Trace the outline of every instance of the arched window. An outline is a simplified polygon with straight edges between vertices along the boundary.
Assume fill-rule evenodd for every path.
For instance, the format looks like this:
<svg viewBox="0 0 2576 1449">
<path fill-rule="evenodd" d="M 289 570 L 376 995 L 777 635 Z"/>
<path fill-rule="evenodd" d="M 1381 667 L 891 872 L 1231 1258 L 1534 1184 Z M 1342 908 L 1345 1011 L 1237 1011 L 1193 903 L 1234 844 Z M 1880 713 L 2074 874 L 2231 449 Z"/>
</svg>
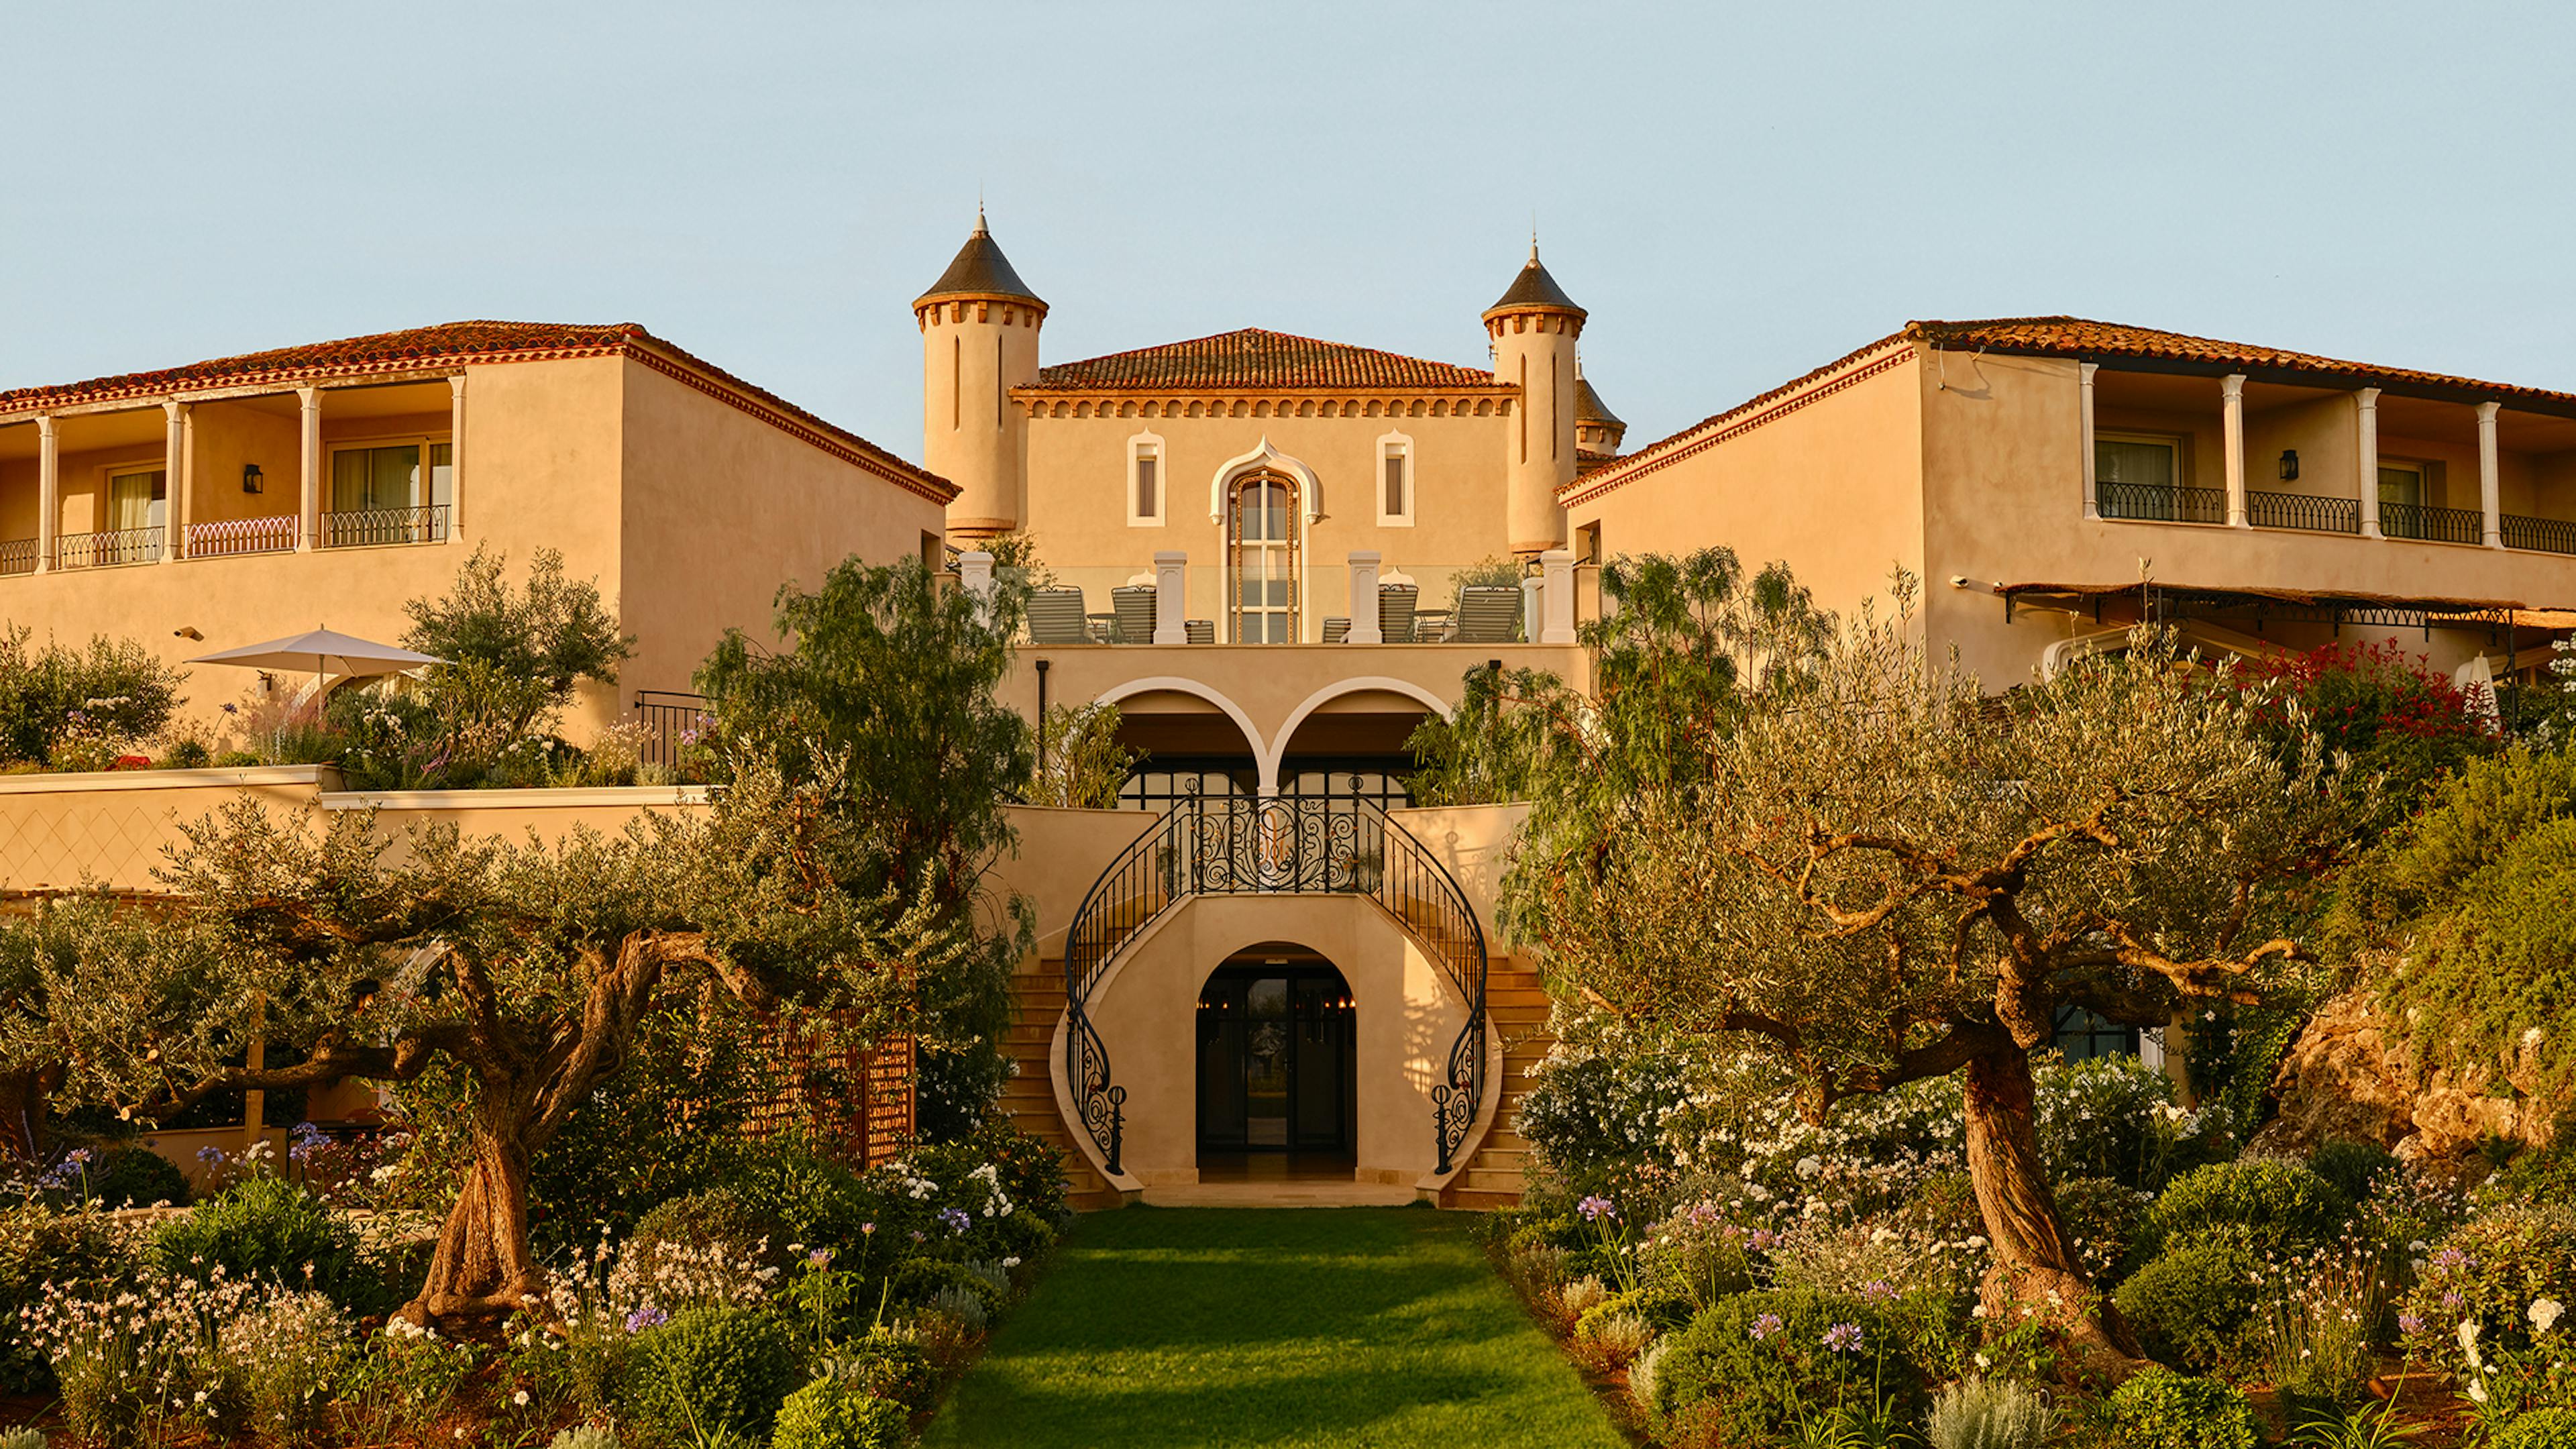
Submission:
<svg viewBox="0 0 2576 1449">
<path fill-rule="evenodd" d="M 1228 592 L 1236 643 L 1293 643 L 1298 637 L 1297 556 L 1297 488 L 1291 478 L 1265 469 L 1245 475 L 1233 484 L 1228 512 Z"/>
</svg>

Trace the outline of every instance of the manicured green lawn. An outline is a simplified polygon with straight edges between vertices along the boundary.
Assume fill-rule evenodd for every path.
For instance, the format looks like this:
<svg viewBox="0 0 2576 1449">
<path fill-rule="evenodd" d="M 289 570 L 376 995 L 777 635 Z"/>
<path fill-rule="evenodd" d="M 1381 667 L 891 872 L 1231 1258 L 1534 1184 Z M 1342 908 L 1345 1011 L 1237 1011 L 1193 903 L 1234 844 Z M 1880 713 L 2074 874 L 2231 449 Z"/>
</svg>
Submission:
<svg viewBox="0 0 2576 1449">
<path fill-rule="evenodd" d="M 1088 1215 L 1075 1226 L 1050 1273 L 995 1334 L 988 1351 L 935 1421 L 925 1445 L 1005 1449 L 1220 1449 L 1248 1445 L 1380 1449 L 1432 1445 L 1509 1449 L 1614 1449 L 1625 1444 L 1571 1367 L 1510 1296 L 1473 1241 L 1471 1216 L 1420 1209 L 1137 1209 Z"/>
</svg>

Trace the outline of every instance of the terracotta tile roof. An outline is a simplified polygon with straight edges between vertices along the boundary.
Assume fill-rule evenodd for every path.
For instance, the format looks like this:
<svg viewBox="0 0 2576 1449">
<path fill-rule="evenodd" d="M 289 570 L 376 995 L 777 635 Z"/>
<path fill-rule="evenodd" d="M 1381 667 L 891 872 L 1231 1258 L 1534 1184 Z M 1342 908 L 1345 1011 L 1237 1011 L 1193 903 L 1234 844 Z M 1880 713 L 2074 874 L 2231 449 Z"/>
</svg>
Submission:
<svg viewBox="0 0 2576 1449">
<path fill-rule="evenodd" d="M 1249 328 L 1197 339 L 1119 353 L 1043 368 L 1036 385 L 1039 390 L 1208 390 L 1495 389 L 1499 386 L 1490 370 L 1460 366 L 1261 329 Z"/>
<path fill-rule="evenodd" d="M 1898 360 L 1888 352 L 1899 344 L 2115 362 L 2126 359 L 2176 370 L 2217 375 L 2238 371 L 2260 380 L 2319 386 L 2379 387 L 2396 393 L 2459 401 L 2491 400 L 2557 416 L 2576 417 L 2576 394 L 2496 383 L 2417 370 L 2380 367 L 2309 354 L 2068 316 L 2046 316 L 1958 321 L 1918 320 L 1847 355 L 1622 456 L 1608 478 L 1581 477 L 1559 495 L 1578 502 L 1706 445 L 1718 435 L 1757 425 L 1775 410 L 1794 407 L 1791 397 L 1868 361 L 1873 370 Z"/>
<path fill-rule="evenodd" d="M 980 213 L 976 228 L 938 280 L 914 302 L 917 308 L 935 299 L 950 297 L 1000 297 L 1024 299 L 1043 309 L 1045 305 L 1021 279 L 991 237 Z"/>
<path fill-rule="evenodd" d="M 1529 259 L 1504 294 L 1482 314 L 1485 319 L 1518 311 L 1537 310 L 1570 312 L 1579 318 L 1589 315 L 1569 297 L 1540 261 L 1534 240 Z"/>
<path fill-rule="evenodd" d="M 956 494 L 953 485 L 872 443 L 653 335 L 637 324 L 549 324 L 482 320 L 455 322 L 224 357 L 159 370 L 0 391 L 0 417 L 95 403 L 164 397 L 220 388 L 284 386 L 316 380 L 434 370 L 462 363 L 488 364 L 625 354 L 943 505 Z"/>
<path fill-rule="evenodd" d="M 2426 371 L 2369 365 L 2294 351 L 2067 316 L 2048 316 L 1960 321 L 1914 320 L 1901 335 L 1949 350 L 1985 350 L 2004 353 L 2094 359 L 2136 359 L 2219 373 L 2237 371 L 2266 380 L 2372 386 L 2439 397 L 2543 404 L 2551 412 L 2576 407 L 2576 394 L 2503 384 Z"/>
</svg>

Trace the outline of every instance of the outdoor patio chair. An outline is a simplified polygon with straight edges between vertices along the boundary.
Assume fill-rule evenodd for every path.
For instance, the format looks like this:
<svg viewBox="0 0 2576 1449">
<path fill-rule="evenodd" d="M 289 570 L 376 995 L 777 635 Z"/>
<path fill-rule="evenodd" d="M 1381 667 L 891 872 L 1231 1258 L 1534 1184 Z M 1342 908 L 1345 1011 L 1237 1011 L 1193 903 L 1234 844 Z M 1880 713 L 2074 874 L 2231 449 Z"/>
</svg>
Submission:
<svg viewBox="0 0 2576 1449">
<path fill-rule="evenodd" d="M 1446 609 L 1432 610 L 1418 610 L 1414 617 L 1414 632 L 1415 642 L 1446 642 L 1453 637 L 1451 611 Z"/>
<path fill-rule="evenodd" d="M 1184 620 L 1185 641 L 1190 644 L 1211 644 L 1215 642 L 1215 626 L 1213 620 Z"/>
<path fill-rule="evenodd" d="M 1075 587 L 1055 587 L 1032 590 L 1027 604 L 1028 624 L 1032 642 L 1043 645 L 1076 644 L 1090 642 L 1082 589 Z"/>
<path fill-rule="evenodd" d="M 1152 642 L 1156 621 L 1158 591 L 1153 585 L 1126 585 L 1111 590 L 1115 621 L 1115 631 L 1112 642 L 1131 644 L 1148 644 Z"/>
<path fill-rule="evenodd" d="M 1415 605 L 1418 598 L 1418 587 L 1411 584 L 1382 584 L 1378 592 L 1383 641 L 1389 643 L 1409 643 L 1415 640 Z"/>
<path fill-rule="evenodd" d="M 1518 587 L 1479 585 L 1460 589 L 1455 637 L 1459 642 L 1488 643 L 1516 642 L 1522 630 L 1523 593 Z"/>
<path fill-rule="evenodd" d="M 1346 642 L 1352 621 L 1347 617 L 1327 616 L 1322 623 L 1322 643 L 1339 643 Z"/>
</svg>

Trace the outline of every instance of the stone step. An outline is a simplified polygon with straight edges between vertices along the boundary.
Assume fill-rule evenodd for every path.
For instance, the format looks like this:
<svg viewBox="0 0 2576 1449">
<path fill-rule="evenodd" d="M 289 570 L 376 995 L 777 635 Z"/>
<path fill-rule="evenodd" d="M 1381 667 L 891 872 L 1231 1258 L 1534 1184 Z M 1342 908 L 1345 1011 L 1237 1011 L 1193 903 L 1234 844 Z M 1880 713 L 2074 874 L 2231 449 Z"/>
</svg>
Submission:
<svg viewBox="0 0 2576 1449">
<path fill-rule="evenodd" d="M 1442 1207 L 1460 1210 L 1491 1210 L 1518 1206 L 1522 1196 L 1519 1190 L 1506 1191 L 1471 1189 L 1452 1187 L 1442 1192 Z"/>
<path fill-rule="evenodd" d="M 1525 1180 L 1519 1168 L 1501 1169 L 1486 1169 L 1472 1162 L 1454 1185 L 1469 1190 L 1509 1191 L 1517 1196 L 1525 1187 Z"/>
</svg>

